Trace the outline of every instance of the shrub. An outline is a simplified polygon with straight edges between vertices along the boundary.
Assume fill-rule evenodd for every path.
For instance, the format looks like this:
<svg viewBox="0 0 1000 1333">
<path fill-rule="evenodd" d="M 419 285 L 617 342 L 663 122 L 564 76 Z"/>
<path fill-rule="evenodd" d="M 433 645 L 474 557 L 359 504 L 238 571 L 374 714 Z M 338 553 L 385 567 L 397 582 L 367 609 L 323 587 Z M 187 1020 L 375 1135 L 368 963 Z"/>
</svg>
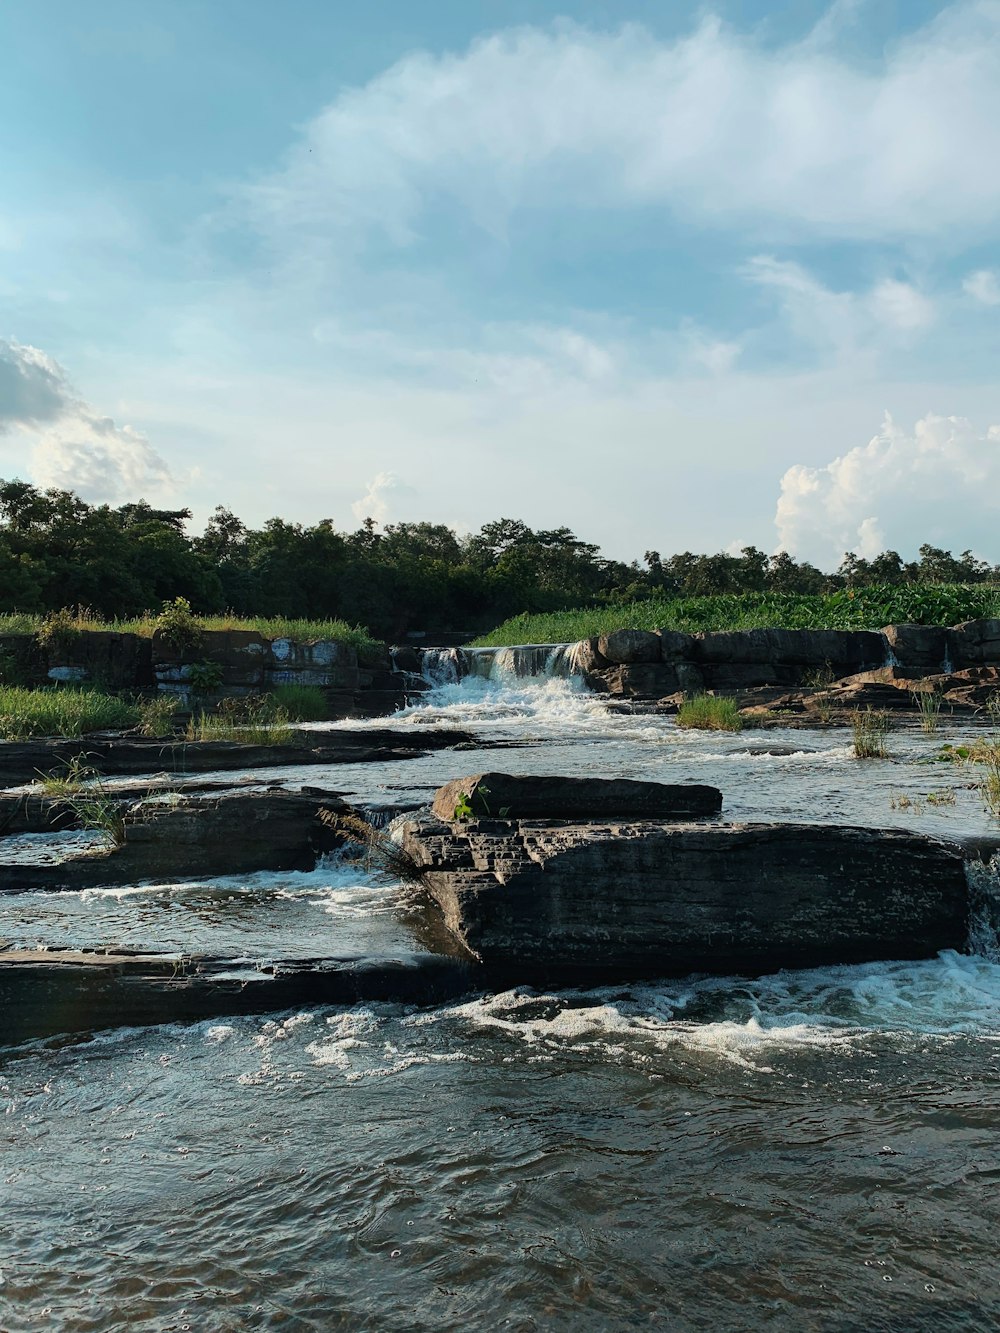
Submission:
<svg viewBox="0 0 1000 1333">
<path fill-rule="evenodd" d="M 325 721 L 329 716 L 329 710 L 326 696 L 321 687 L 297 684 L 283 684 L 274 688 L 273 697 L 275 705 L 284 710 L 292 721 Z"/>
<path fill-rule="evenodd" d="M 706 695 L 698 695 L 682 704 L 677 716 L 677 725 L 684 728 L 724 731 L 739 731 L 743 724 L 736 701 L 731 698 Z"/>
<path fill-rule="evenodd" d="M 208 661 L 203 661 L 190 664 L 187 668 L 187 679 L 196 695 L 211 694 L 220 688 L 224 680 L 224 669 L 219 663 Z"/>
<path fill-rule="evenodd" d="M 80 635 L 80 618 L 66 607 L 58 611 L 49 613 L 38 627 L 34 635 L 39 643 L 50 655 L 67 656 Z"/>
<path fill-rule="evenodd" d="M 886 739 L 891 725 L 888 713 L 869 708 L 858 710 L 852 718 L 852 727 L 854 756 L 859 759 L 874 758 L 883 758 L 887 756 Z"/>
<path fill-rule="evenodd" d="M 179 654 L 183 654 L 192 650 L 200 644 L 202 637 L 202 628 L 198 620 L 194 615 L 187 599 L 178 596 L 171 601 L 164 601 L 162 610 L 153 623 L 153 628 L 173 650 Z"/>
<path fill-rule="evenodd" d="M 139 729 L 141 735 L 160 738 L 168 736 L 173 732 L 175 714 L 177 710 L 177 701 L 169 695 L 159 695 L 139 701 L 140 718 Z"/>
</svg>

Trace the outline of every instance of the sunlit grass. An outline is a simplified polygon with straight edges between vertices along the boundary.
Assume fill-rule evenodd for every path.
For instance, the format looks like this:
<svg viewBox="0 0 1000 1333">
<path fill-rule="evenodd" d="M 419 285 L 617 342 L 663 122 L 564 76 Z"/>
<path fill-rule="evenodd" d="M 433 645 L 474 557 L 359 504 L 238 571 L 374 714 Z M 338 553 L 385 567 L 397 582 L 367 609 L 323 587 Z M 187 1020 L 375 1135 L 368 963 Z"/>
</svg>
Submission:
<svg viewBox="0 0 1000 1333">
<path fill-rule="evenodd" d="M 677 725 L 683 728 L 722 731 L 738 731 L 742 729 L 743 723 L 736 701 L 731 698 L 706 695 L 699 695 L 684 702 L 681 706 L 676 719 Z"/>
<path fill-rule="evenodd" d="M 0 685 L 0 738 L 11 741 L 40 736 L 74 738 L 99 730 L 129 728 L 140 720 L 141 710 L 138 705 L 119 697 L 93 690 L 64 687 L 33 689 Z"/>
</svg>

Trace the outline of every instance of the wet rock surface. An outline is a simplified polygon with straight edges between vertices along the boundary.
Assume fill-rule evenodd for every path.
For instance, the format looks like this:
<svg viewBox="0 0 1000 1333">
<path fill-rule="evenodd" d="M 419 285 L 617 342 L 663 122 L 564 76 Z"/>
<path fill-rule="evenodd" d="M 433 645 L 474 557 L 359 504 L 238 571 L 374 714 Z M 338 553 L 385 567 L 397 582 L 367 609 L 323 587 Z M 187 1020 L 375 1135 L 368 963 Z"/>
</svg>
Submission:
<svg viewBox="0 0 1000 1333">
<path fill-rule="evenodd" d="M 489 967 L 509 969 L 523 980 L 683 975 L 693 971 L 750 973 L 880 959 L 929 957 L 943 948 L 962 948 L 967 932 L 967 889 L 962 855 L 941 841 L 902 831 L 802 825 L 671 825 L 642 821 L 569 824 L 538 820 L 483 820 L 459 826 L 423 818 L 403 826 L 403 848 L 423 870 L 422 881 L 452 933 Z"/>
<path fill-rule="evenodd" d="M 515 775 L 487 771 L 454 780 L 437 790 L 431 811 L 435 817 L 446 822 L 456 820 L 456 810 L 466 805 L 476 817 L 500 816 L 505 819 L 550 818 L 589 820 L 617 816 L 645 817 L 660 819 L 688 819 L 718 815 L 722 805 L 722 794 L 717 788 L 698 784 L 668 784 L 638 780 Z"/>
</svg>

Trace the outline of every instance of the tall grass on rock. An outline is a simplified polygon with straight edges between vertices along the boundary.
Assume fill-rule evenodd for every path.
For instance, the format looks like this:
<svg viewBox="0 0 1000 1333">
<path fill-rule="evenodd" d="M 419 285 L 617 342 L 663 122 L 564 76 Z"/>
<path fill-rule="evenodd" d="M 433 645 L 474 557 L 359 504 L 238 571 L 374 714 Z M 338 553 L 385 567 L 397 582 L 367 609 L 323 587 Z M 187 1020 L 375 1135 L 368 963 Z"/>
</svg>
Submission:
<svg viewBox="0 0 1000 1333">
<path fill-rule="evenodd" d="M 699 695 L 683 702 L 677 715 L 677 725 L 683 728 L 719 731 L 740 731 L 743 724 L 736 701 L 731 698 L 706 695 Z"/>
<path fill-rule="evenodd" d="M 40 737 L 79 737 L 95 731 L 127 729 L 140 721 L 141 710 L 137 705 L 115 696 L 93 690 L 65 687 L 33 689 L 0 685 L 0 739 L 11 741 Z"/>
<path fill-rule="evenodd" d="M 318 686 L 294 684 L 276 685 L 272 696 L 276 707 L 282 709 L 291 721 L 308 722 L 326 721 L 329 717 L 329 709 L 327 699 L 323 689 Z"/>
</svg>

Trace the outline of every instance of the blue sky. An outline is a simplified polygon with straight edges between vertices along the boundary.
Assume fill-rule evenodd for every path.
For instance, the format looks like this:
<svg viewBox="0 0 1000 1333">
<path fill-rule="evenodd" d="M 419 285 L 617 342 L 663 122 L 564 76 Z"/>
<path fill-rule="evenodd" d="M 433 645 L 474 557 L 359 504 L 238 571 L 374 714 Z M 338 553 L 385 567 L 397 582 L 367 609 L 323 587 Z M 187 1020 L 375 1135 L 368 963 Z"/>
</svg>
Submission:
<svg viewBox="0 0 1000 1333">
<path fill-rule="evenodd" d="M 0 471 L 116 502 L 137 496 L 192 507 L 199 523 L 219 501 L 256 523 L 272 514 L 351 527 L 368 513 L 383 521 L 426 518 L 469 529 L 502 514 L 547 527 L 566 523 L 616 556 L 757 544 L 834 564 L 843 550 L 912 549 L 924 539 L 1000 558 L 1000 388 L 996 378 L 1000 305 L 1000 3 L 865 2 L 767 4 L 311 3 L 50 3 L 0 6 L 0 446 Z"/>
</svg>

